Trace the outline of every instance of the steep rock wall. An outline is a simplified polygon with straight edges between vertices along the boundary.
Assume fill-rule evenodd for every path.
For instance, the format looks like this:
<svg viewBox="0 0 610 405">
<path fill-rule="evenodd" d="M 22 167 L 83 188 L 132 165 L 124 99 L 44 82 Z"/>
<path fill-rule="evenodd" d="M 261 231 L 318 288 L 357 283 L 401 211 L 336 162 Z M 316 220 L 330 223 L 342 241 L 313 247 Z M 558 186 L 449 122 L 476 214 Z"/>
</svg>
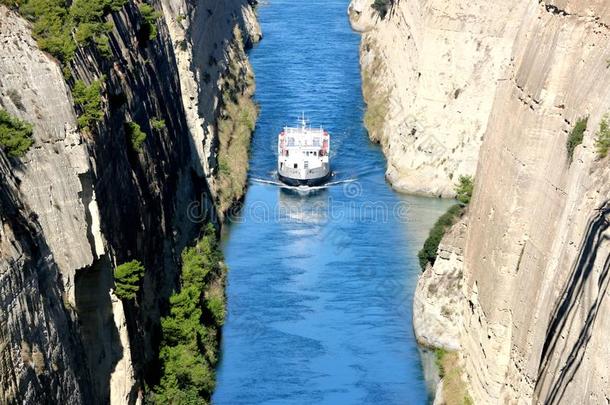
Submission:
<svg viewBox="0 0 610 405">
<path fill-rule="evenodd" d="M 30 33 L 28 23 L 12 11 L 0 5 L 0 105 L 10 113 L 34 124 L 34 145 L 23 159 L 2 158 L 0 182 L 2 201 L 1 268 L 3 305 L 0 322 L 2 361 L 0 369 L 1 402 L 111 403 L 130 403 L 140 396 L 143 380 L 154 383 L 159 332 L 158 321 L 175 286 L 180 252 L 197 234 L 203 221 L 217 221 L 213 185 L 216 166 L 216 121 L 219 110 L 222 81 L 231 60 L 237 57 L 244 70 L 249 69 L 243 48 L 260 37 L 250 3 L 238 0 L 212 4 L 217 15 L 204 22 L 210 31 L 199 36 L 186 29 L 182 37 L 198 53 L 192 65 L 180 64 L 176 57 L 186 46 L 171 36 L 168 27 L 177 22 L 168 17 L 157 21 L 159 35 L 149 42 L 140 36 L 141 20 L 136 5 L 131 2 L 108 18 L 115 25 L 110 37 L 112 59 L 104 59 L 93 49 L 80 49 L 69 67 L 74 78 L 89 82 L 105 75 L 103 94 L 104 120 L 89 131 L 78 131 L 70 91 L 57 62 L 39 50 Z M 132 259 L 141 260 L 147 269 L 138 303 L 119 301 L 113 294 L 113 266 Z M 141 151 L 131 149 L 123 125 L 135 121 L 148 135 Z M 196 15 L 209 15 L 208 4 L 192 5 L 180 19 L 188 25 L 202 26 Z M 196 99 L 196 111 L 182 94 L 189 75 L 193 86 L 206 82 L 208 90 L 191 94 L 187 100 Z M 205 63 L 215 73 L 204 81 L 193 65 Z M 247 38 L 236 56 L 234 49 L 236 26 Z M 150 119 L 164 119 L 165 128 L 153 130 Z"/>
<path fill-rule="evenodd" d="M 481 153 L 465 255 L 466 295 L 463 341 L 467 372 L 475 399 L 483 403 L 518 400 L 539 403 L 605 403 L 610 396 L 608 365 L 610 358 L 606 337 L 609 329 L 610 302 L 607 291 L 610 249 L 608 226 L 608 201 L 610 197 L 610 166 L 607 159 L 597 160 L 594 145 L 595 132 L 610 103 L 608 25 L 610 10 L 606 2 L 563 1 L 545 5 L 531 1 L 515 43 L 511 64 L 498 89 Z M 565 146 L 568 134 L 578 118 L 589 115 L 589 128 L 570 165 Z"/>
<path fill-rule="evenodd" d="M 466 380 L 475 403 L 607 403 L 610 398 L 608 369 L 610 353 L 605 342 L 609 327 L 608 274 L 610 267 L 610 166 L 608 158 L 600 159 L 594 144 L 599 124 L 610 105 L 608 25 L 610 7 L 604 2 L 563 1 L 544 4 L 531 0 L 523 3 L 526 8 L 512 50 L 510 63 L 498 84 L 480 154 L 473 200 L 469 209 L 465 242 L 455 241 L 455 228 L 442 242 L 439 251 L 440 258 L 428 277 L 447 277 L 444 252 L 463 248 L 463 287 L 454 312 L 463 316 L 459 338 Z M 567 154 L 566 141 L 577 120 L 587 116 L 589 120 L 582 144 L 575 149 L 573 161 Z M 432 297 L 423 307 L 416 305 L 416 310 L 434 312 L 436 303 L 448 298 Z M 423 275 L 416 296 L 422 295 L 426 284 L 447 282 L 441 279 L 427 281 Z M 456 270 L 460 269 L 460 262 L 455 260 Z"/>
<path fill-rule="evenodd" d="M 429 265 L 419 278 L 414 297 L 413 310 L 413 325 L 416 338 L 420 345 L 430 348 L 439 348 L 456 351 L 460 349 L 460 333 L 462 320 L 463 284 L 463 261 L 465 238 L 467 234 L 467 218 L 462 218 L 459 223 L 452 227 L 446 234 L 439 245 L 438 253 L 434 266 Z"/>
<path fill-rule="evenodd" d="M 372 0 L 353 0 L 348 9 L 353 28 L 362 32 L 361 55 L 364 97 L 367 104 L 366 124 L 372 139 L 379 142 L 388 160 L 386 176 L 395 189 L 406 192 L 447 197 L 455 196 L 454 185 L 460 175 L 473 175 L 476 169 L 479 149 L 482 142 L 497 84 L 503 71 L 509 62 L 510 51 L 524 7 L 523 2 L 499 1 L 432 0 L 396 1 L 383 20 L 372 8 Z"/>
</svg>

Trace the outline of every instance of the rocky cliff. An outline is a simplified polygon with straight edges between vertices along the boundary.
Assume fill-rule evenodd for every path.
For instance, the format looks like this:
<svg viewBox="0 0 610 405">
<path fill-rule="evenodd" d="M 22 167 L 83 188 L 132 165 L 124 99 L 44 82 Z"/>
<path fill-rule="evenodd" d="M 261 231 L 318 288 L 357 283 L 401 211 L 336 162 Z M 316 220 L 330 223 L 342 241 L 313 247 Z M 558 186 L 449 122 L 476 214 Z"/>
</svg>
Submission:
<svg viewBox="0 0 610 405">
<path fill-rule="evenodd" d="M 460 175 L 473 175 L 476 169 L 479 149 L 483 140 L 497 83 L 509 62 L 511 48 L 524 7 L 519 2 L 501 1 L 428 0 L 406 1 L 387 1 L 393 4 L 383 18 L 371 7 L 373 2 L 366 0 L 353 0 L 348 10 L 352 27 L 362 33 L 361 52 L 364 97 L 367 104 L 365 123 L 373 140 L 380 142 L 388 161 L 386 177 L 396 189 L 405 192 L 446 197 L 454 196 L 453 187 Z"/>
<path fill-rule="evenodd" d="M 424 344 L 451 349 L 459 346 L 463 378 L 475 403 L 606 403 L 610 402 L 609 349 L 605 342 L 610 326 L 609 280 L 610 258 L 610 163 L 595 147 L 601 124 L 610 107 L 609 33 L 610 6 L 606 1 L 529 1 L 481 3 L 459 1 L 395 2 L 383 20 L 366 2 L 353 1 L 349 11 L 355 28 L 364 31 L 362 55 L 364 83 L 369 108 L 375 107 L 375 98 L 382 94 L 387 113 L 371 131 L 388 153 L 388 178 L 403 190 L 442 195 L 448 184 L 447 167 L 458 167 L 457 173 L 473 173 L 477 159 L 474 194 L 465 222 L 459 222 L 441 243 L 435 265 L 422 274 L 416 295 L 414 322 L 418 339 Z M 412 132 L 403 149 L 394 147 L 405 142 L 398 122 L 410 122 L 411 117 L 426 117 L 426 124 Z M 587 117 L 589 124 L 571 157 L 567 145 L 578 120 Z M 450 146 L 434 151 L 417 147 L 417 134 L 423 133 Z M 367 69 L 374 69 L 372 85 L 367 89 Z M 465 140 L 464 147 L 454 148 L 453 139 Z M 405 95 L 398 103 L 390 101 L 398 94 Z M 420 187 L 424 178 L 432 187 Z"/>
<path fill-rule="evenodd" d="M 51 56 L 41 51 L 32 36 L 30 24 L 15 11 L 0 4 L 0 108 L 33 125 L 33 145 L 21 159 L 0 152 L 0 269 L 2 305 L 0 311 L 0 403 L 134 403 L 142 394 L 144 383 L 153 384 L 158 377 L 159 316 L 166 310 L 169 293 L 176 287 L 180 251 L 197 236 L 203 222 L 217 222 L 218 186 L 219 120 L 227 104 L 234 98 L 248 100 L 251 92 L 246 85 L 226 89 L 227 76 L 238 83 L 253 76 L 243 50 L 261 37 L 250 1 L 233 0 L 225 2 L 203 1 L 196 4 L 169 0 L 152 6 L 163 12 L 150 39 L 142 36 L 143 19 L 136 4 L 129 2 L 104 18 L 113 27 L 108 35 L 112 55 L 103 57 L 92 45 L 78 48 L 72 61 L 62 66 Z M 70 89 L 78 79 L 88 84 L 101 79 L 103 119 L 86 129 L 76 119 L 84 111 L 75 105 Z M 113 293 L 113 267 L 131 259 L 141 260 L 146 270 L 138 300 L 122 302 Z M 133 122 L 147 135 L 140 149 L 133 147 L 126 128 Z M 248 160 L 245 154 L 234 159 Z"/>
<path fill-rule="evenodd" d="M 466 359 L 466 370 L 474 398 L 480 402 L 521 400 L 536 403 L 606 403 L 610 397 L 609 371 L 606 366 L 610 361 L 606 336 L 609 330 L 610 302 L 608 298 L 610 243 L 609 236 L 610 165 L 607 157 L 601 159 L 594 146 L 600 122 L 610 106 L 610 73 L 607 62 L 610 52 L 608 45 L 610 8 L 606 2 L 561 1 L 542 4 L 530 1 L 512 52 L 511 63 L 498 87 L 481 152 L 464 256 L 465 294 L 462 340 Z M 571 162 L 566 149 L 567 138 L 578 118 L 589 116 L 587 131 Z"/>
</svg>

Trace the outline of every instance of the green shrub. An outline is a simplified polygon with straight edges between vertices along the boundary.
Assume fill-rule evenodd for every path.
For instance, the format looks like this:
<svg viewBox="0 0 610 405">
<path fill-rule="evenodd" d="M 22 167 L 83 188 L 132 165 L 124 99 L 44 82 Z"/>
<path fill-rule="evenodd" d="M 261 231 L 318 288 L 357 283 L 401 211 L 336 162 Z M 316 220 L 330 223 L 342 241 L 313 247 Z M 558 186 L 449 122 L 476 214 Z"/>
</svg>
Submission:
<svg viewBox="0 0 610 405">
<path fill-rule="evenodd" d="M 145 132 L 143 132 L 138 124 L 134 122 L 126 122 L 124 126 L 127 137 L 133 150 L 137 151 L 141 150 L 143 144 L 147 136 Z"/>
<path fill-rule="evenodd" d="M 32 32 L 41 49 L 49 53 L 65 63 L 72 59 L 76 50 L 77 44 L 90 44 L 96 46 L 104 56 L 110 56 L 110 49 L 108 36 L 113 24 L 105 21 L 106 16 L 113 11 L 117 11 L 126 4 L 128 0 L 75 0 L 71 3 L 64 0 L 22 0 L 14 2 L 18 5 L 21 14 L 33 23 Z M 11 0 L 2 0 L 9 3 Z"/>
<path fill-rule="evenodd" d="M 166 128 L 166 124 L 164 120 L 162 119 L 158 119 L 154 118 L 150 120 L 150 124 L 152 128 L 158 131 L 160 131 Z"/>
<path fill-rule="evenodd" d="M 80 105 L 81 113 L 77 120 L 78 124 L 80 128 L 88 128 L 95 123 L 102 120 L 104 116 L 104 112 L 102 109 L 102 101 L 101 97 L 102 85 L 104 78 L 102 78 L 92 82 L 90 85 L 86 85 L 83 81 L 77 80 L 74 85 L 72 92 L 75 104 Z"/>
<path fill-rule="evenodd" d="M 157 35 L 157 28 L 156 21 L 163 15 L 154 9 L 154 7 L 146 3 L 140 3 L 138 7 L 144 21 L 143 25 L 143 29 L 146 34 L 149 40 L 153 40 Z"/>
<path fill-rule="evenodd" d="M 159 385 L 155 387 L 153 397 L 154 403 L 184 404 L 202 404 L 209 403 L 215 384 L 214 368 L 218 360 L 219 328 L 224 320 L 225 303 L 223 286 L 224 268 L 221 263 L 222 255 L 217 243 L 214 228 L 209 224 L 204 235 L 194 247 L 186 248 L 182 254 L 181 290 L 170 297 L 170 313 L 161 322 L 163 336 L 160 349 L 160 358 L 162 365 L 162 376 Z M 213 322 L 206 321 L 205 314 L 209 312 L 214 317 Z"/>
<path fill-rule="evenodd" d="M 597 137 L 595 143 L 597 153 L 600 158 L 605 158 L 608 154 L 609 149 L 610 151 L 610 127 L 608 123 L 608 115 L 605 115 L 601 121 L 599 129 L 597 133 Z"/>
<path fill-rule="evenodd" d="M 20 5 L 20 1 L 18 0 L 0 0 L 0 4 L 2 4 L 10 8 L 15 7 Z"/>
<path fill-rule="evenodd" d="M 21 14 L 32 22 L 32 31 L 33 35 L 41 49 L 51 54 L 63 62 L 71 60 L 76 49 L 76 45 L 72 37 L 72 32 L 73 26 L 69 14 L 68 6 L 65 0 L 28 0 L 22 3 L 19 9 Z"/>
<path fill-rule="evenodd" d="M 139 290 L 139 284 L 144 274 L 145 270 L 141 263 L 136 260 L 135 260 L 119 265 L 115 270 L 114 276 L 115 282 L 115 295 L 121 299 L 126 300 L 131 300 L 135 298 L 136 294 Z"/>
<path fill-rule="evenodd" d="M 442 379 L 445 375 L 444 365 L 443 362 L 444 358 L 447 353 L 446 349 L 440 348 L 436 348 L 434 349 L 435 359 L 435 364 L 439 371 L 439 375 Z"/>
<path fill-rule="evenodd" d="M 472 197 L 473 190 L 474 184 L 472 176 L 459 176 L 459 182 L 455 189 L 457 195 L 456 197 L 459 202 L 465 205 L 468 205 Z"/>
<path fill-rule="evenodd" d="M 461 205 L 457 204 L 449 208 L 449 210 L 439 218 L 430 231 L 429 235 L 425 242 L 423 248 L 418 252 L 419 263 L 422 270 L 424 270 L 429 262 L 432 266 L 436 260 L 438 247 L 447 229 L 454 224 L 456 218 L 462 214 L 464 208 Z"/>
<path fill-rule="evenodd" d="M 382 20 L 384 18 L 391 9 L 394 3 L 394 0 L 375 0 L 372 5 L 372 8 L 378 13 Z"/>
<path fill-rule="evenodd" d="M 220 296 L 210 296 L 206 301 L 207 308 L 212 315 L 217 325 L 223 325 L 225 317 L 226 312 L 225 305 L 225 301 L 224 297 Z"/>
<path fill-rule="evenodd" d="M 11 115 L 3 109 L 0 109 L 0 145 L 7 155 L 13 157 L 23 157 L 34 142 L 32 138 L 33 130 L 32 125 L 21 120 Z"/>
<path fill-rule="evenodd" d="M 566 145 L 567 153 L 569 162 L 572 162 L 575 148 L 583 142 L 584 132 L 587 129 L 588 117 L 589 116 L 578 119 L 574 127 L 570 133 L 567 140 Z"/>
</svg>

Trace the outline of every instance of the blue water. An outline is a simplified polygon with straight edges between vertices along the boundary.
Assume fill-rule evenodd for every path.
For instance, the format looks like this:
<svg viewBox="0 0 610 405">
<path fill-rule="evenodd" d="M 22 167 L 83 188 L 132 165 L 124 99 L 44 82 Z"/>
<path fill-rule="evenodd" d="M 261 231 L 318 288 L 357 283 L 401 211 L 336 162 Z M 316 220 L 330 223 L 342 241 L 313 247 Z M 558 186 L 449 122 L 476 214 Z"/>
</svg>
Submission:
<svg viewBox="0 0 610 405">
<path fill-rule="evenodd" d="M 262 109 L 252 144 L 250 184 L 243 209 L 226 230 L 223 246 L 228 266 L 228 316 L 223 331 L 222 356 L 217 375 L 217 387 L 213 400 L 215 404 L 425 404 L 429 399 L 412 330 L 411 303 L 419 269 L 416 256 L 431 225 L 450 203 L 439 200 L 400 196 L 384 182 L 385 160 L 378 147 L 370 143 L 362 124 L 363 108 L 358 57 L 359 36 L 351 31 L 346 16 L 347 0 L 271 0 L 268 5 L 259 6 L 259 16 L 265 38 L 250 54 L 257 81 L 256 99 Z M 274 179 L 276 138 L 283 125 L 292 123 L 304 111 L 314 125 L 323 125 L 332 135 L 332 162 L 335 175 L 329 188 L 305 195 L 287 191 L 266 182 Z"/>
</svg>

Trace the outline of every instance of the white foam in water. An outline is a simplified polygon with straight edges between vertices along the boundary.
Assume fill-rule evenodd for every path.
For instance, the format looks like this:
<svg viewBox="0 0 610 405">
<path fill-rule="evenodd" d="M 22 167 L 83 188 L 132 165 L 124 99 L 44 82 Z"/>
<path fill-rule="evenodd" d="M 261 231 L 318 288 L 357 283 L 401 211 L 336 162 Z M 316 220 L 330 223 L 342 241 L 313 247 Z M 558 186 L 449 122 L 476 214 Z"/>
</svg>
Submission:
<svg viewBox="0 0 610 405">
<path fill-rule="evenodd" d="M 325 189 L 341 184 L 350 183 L 358 180 L 354 178 L 341 180 L 330 182 L 320 186 L 307 186 L 303 185 L 299 186 L 291 186 L 276 180 L 255 178 L 251 178 L 250 181 L 255 183 L 271 185 L 286 189 L 294 190 L 306 193 L 310 191 Z"/>
</svg>

